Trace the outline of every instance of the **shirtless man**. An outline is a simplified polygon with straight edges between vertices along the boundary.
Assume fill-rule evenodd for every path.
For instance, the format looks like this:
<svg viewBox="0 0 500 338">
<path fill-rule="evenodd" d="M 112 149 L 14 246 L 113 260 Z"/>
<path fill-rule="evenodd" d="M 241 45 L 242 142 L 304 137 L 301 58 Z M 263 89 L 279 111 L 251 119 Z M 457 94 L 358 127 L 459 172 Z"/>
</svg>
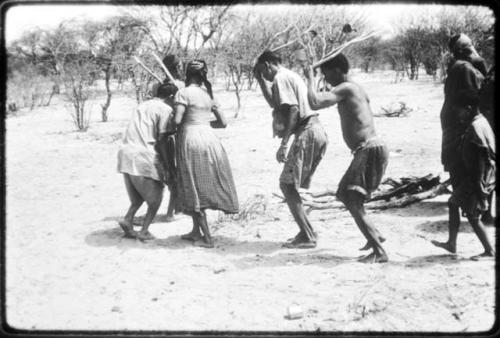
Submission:
<svg viewBox="0 0 500 338">
<path fill-rule="evenodd" d="M 166 138 L 167 122 L 172 113 L 171 102 L 178 88 L 170 84 L 163 84 L 154 88 L 153 92 L 154 98 L 140 104 L 134 113 L 125 133 L 121 147 L 118 153 L 118 160 L 117 171 L 123 174 L 126 188 L 131 203 L 127 213 L 124 218 L 119 224 L 127 237 L 143 240 L 155 239 L 148 229 L 160 206 L 163 195 L 163 182 L 167 181 L 164 169 L 165 165 L 164 161 L 168 155 L 165 147 L 160 145 Z M 133 221 L 135 214 L 145 200 L 148 206 L 141 230 L 137 232 L 133 230 Z"/>
<path fill-rule="evenodd" d="M 344 140 L 354 156 L 353 160 L 340 182 L 337 193 L 337 198 L 343 202 L 353 217 L 359 228 L 367 240 L 367 244 L 361 250 L 372 248 L 373 252 L 359 260 L 363 262 L 372 263 L 376 262 L 380 263 L 389 261 L 387 255 L 381 244 L 385 240 L 367 218 L 364 207 L 364 203 L 380 183 L 388 162 L 388 150 L 384 142 L 377 137 L 374 127 L 372 114 L 367 94 L 359 85 L 349 80 L 347 75 L 349 68 L 348 60 L 342 53 L 331 60 L 321 65 L 321 70 L 327 82 L 334 87 L 331 91 L 316 93 L 314 86 L 314 81 L 311 67 L 305 67 L 304 72 L 307 79 L 309 104 L 313 110 L 319 110 L 337 104 L 341 122 L 341 126 Z"/>
<path fill-rule="evenodd" d="M 310 110 L 307 98 L 307 87 L 298 74 L 281 66 L 281 59 L 276 53 L 266 50 L 259 57 L 255 66 L 254 73 L 266 100 L 273 109 L 273 133 L 282 139 L 281 145 L 276 154 L 276 158 L 279 163 L 285 163 L 280 178 L 280 188 L 284 195 L 289 208 L 300 230 L 296 236 L 282 246 L 288 248 L 315 248 L 317 243 L 317 236 L 308 220 L 304 210 L 301 197 L 298 192 L 299 188 L 309 188 L 312 177 L 326 150 L 327 144 L 327 136 L 315 113 Z M 294 139 L 289 152 L 288 143 L 293 134 Z"/>
</svg>

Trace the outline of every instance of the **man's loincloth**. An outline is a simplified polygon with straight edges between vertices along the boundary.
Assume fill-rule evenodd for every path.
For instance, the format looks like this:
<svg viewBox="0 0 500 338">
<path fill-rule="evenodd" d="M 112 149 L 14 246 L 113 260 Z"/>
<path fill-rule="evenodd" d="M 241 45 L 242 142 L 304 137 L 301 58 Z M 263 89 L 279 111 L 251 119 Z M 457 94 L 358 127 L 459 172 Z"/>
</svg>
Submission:
<svg viewBox="0 0 500 338">
<path fill-rule="evenodd" d="M 387 167 L 389 154 L 386 146 L 384 142 L 378 138 L 374 137 L 360 144 L 353 152 L 354 157 L 349 167 L 340 181 L 337 192 L 337 198 L 341 200 L 345 200 L 345 195 L 347 191 L 356 191 L 363 195 L 365 199 L 369 199 L 371 194 L 379 185 Z"/>
</svg>

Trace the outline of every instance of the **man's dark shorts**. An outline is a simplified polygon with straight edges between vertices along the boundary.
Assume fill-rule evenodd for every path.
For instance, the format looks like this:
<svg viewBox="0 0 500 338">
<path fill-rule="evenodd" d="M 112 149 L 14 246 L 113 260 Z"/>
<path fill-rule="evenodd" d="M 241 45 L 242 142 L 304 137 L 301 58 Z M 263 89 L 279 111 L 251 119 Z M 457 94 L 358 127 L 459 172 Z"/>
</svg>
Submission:
<svg viewBox="0 0 500 338">
<path fill-rule="evenodd" d="M 370 198 L 371 193 L 379 186 L 386 169 L 388 162 L 389 153 L 387 147 L 383 141 L 377 138 L 373 138 L 364 142 L 353 151 L 354 157 L 349 167 L 339 183 L 337 194 L 337 198 L 342 201 L 345 201 L 347 191 L 356 191 L 364 196 L 365 200 Z"/>
<path fill-rule="evenodd" d="M 299 127 L 295 134 L 295 138 L 289 151 L 287 157 L 283 170 L 280 177 L 280 183 L 290 184 L 294 185 L 296 189 L 301 188 L 309 189 L 312 177 L 318 165 L 325 154 L 328 142 L 326 134 L 317 116 L 312 116 L 304 123 Z"/>
</svg>

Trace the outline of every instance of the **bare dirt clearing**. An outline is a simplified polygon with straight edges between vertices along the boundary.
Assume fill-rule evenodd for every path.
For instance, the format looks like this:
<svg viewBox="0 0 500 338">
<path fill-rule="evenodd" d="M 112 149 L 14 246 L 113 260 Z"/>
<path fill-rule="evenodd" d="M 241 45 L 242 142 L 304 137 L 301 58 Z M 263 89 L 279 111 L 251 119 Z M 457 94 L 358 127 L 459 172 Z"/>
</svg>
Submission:
<svg viewBox="0 0 500 338">
<path fill-rule="evenodd" d="M 98 123 L 97 103 L 93 123 L 87 133 L 74 132 L 67 108 L 61 103 L 6 119 L 6 126 L 6 270 L 7 322 L 15 328 L 46 330 L 155 330 L 432 331 L 482 331 L 490 329 L 495 319 L 495 261 L 473 262 L 469 257 L 482 251 L 481 245 L 464 219 L 458 243 L 458 256 L 449 255 L 430 244 L 430 239 L 444 240 L 447 236 L 447 195 L 400 209 L 370 211 L 373 221 L 387 239 L 385 246 L 391 262 L 380 265 L 367 265 L 356 262 L 364 239 L 348 213 L 341 210 L 313 211 L 309 217 L 320 237 L 318 248 L 310 250 L 281 249 L 281 243 L 298 231 L 287 208 L 271 195 L 279 191 L 278 178 L 282 167 L 274 159 L 279 140 L 272 139 L 270 109 L 259 92 L 243 92 L 243 109 L 238 120 L 230 119 L 229 128 L 218 132 L 228 152 L 241 203 L 250 202 L 260 193 L 265 208 L 251 214 L 247 222 L 228 221 L 215 212 L 208 214 L 217 248 L 211 250 L 195 247 L 178 237 L 191 228 L 191 218 L 179 215 L 174 223 L 164 222 L 168 192 L 155 222 L 149 230 L 158 238 L 148 244 L 123 238 L 117 223 L 129 205 L 122 177 L 116 171 L 116 154 L 122 133 L 136 104 L 132 97 L 116 97 L 111 103 L 109 123 Z M 406 118 L 375 118 L 377 131 L 387 143 L 391 152 L 386 178 L 441 172 L 439 111 L 443 100 L 442 85 L 427 79 L 391 84 L 392 76 L 377 74 L 356 74 L 354 78 L 366 87 L 374 113 L 394 101 L 405 101 L 414 111 Z M 313 179 L 311 190 L 334 189 L 352 158 L 343 142 L 336 109 L 321 110 L 320 118 L 329 136 L 329 149 Z M 215 94 L 229 118 L 237 105 L 234 95 L 218 89 Z M 305 311 L 302 319 L 285 320 L 286 308 L 295 302 Z M 494 239 L 495 229 L 488 226 L 488 234 Z M 137 215 L 146 213 L 144 205 Z"/>
</svg>

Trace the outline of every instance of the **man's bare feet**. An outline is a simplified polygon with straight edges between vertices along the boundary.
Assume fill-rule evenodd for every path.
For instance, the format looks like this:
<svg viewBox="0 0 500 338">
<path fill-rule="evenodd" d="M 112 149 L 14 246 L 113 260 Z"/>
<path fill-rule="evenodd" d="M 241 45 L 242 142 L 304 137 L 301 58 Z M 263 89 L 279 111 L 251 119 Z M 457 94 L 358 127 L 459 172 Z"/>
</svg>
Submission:
<svg viewBox="0 0 500 338">
<path fill-rule="evenodd" d="M 287 248 L 297 248 L 304 249 L 315 248 L 317 244 L 316 241 L 312 240 L 309 239 L 304 236 L 302 238 L 302 236 L 290 242 L 287 242 L 282 245 L 282 247 Z"/>
<path fill-rule="evenodd" d="M 361 251 L 370 250 L 368 249 L 372 248 L 371 244 L 367 241 L 367 242 L 364 246 L 359 249 Z M 386 239 L 383 237 L 379 237 L 379 241 L 382 243 L 385 242 Z"/>
<path fill-rule="evenodd" d="M 357 261 L 364 263 L 383 263 L 388 262 L 388 258 L 386 254 L 380 254 L 378 255 L 373 252 L 369 254 L 368 255 L 361 258 Z"/>
<path fill-rule="evenodd" d="M 437 247 L 443 248 L 451 253 L 455 254 L 456 252 L 456 246 L 449 244 L 451 243 L 445 242 L 441 242 L 433 240 L 431 240 L 431 243 Z"/>
<path fill-rule="evenodd" d="M 191 232 L 180 236 L 180 238 L 184 240 L 194 241 L 198 241 L 203 238 L 202 237 L 200 233 L 195 233 Z"/>
<path fill-rule="evenodd" d="M 144 231 L 140 231 L 136 234 L 136 238 L 142 241 L 153 240 L 156 238 L 148 231 L 142 232 Z"/>
<path fill-rule="evenodd" d="M 130 224 L 125 221 L 120 221 L 118 222 L 121 228 L 124 232 L 125 233 L 124 237 L 129 238 L 136 238 L 137 233 L 133 229 L 133 225 Z"/>
<path fill-rule="evenodd" d="M 306 235 L 305 232 L 301 231 L 299 231 L 296 235 L 295 237 L 287 239 L 287 242 L 292 242 L 307 241 L 309 240 Z M 313 240 L 317 242 L 318 236 L 318 234 L 317 233 L 313 231 Z"/>
<path fill-rule="evenodd" d="M 288 242 L 283 244 L 282 247 L 292 249 L 309 249 L 314 248 L 317 246 L 316 242 L 312 241 L 308 241 L 306 242 L 295 242 L 297 243 L 292 242 Z"/>
<path fill-rule="evenodd" d="M 200 238 L 199 240 L 195 240 L 193 244 L 196 246 L 207 248 L 214 248 L 214 245 L 212 241 L 208 242 L 203 239 Z"/>
<path fill-rule="evenodd" d="M 304 232 L 300 231 L 295 235 L 297 236 L 287 239 L 287 242 L 291 242 L 300 240 L 305 238 L 305 236 Z"/>
<path fill-rule="evenodd" d="M 470 259 L 475 261 L 486 260 L 491 260 L 495 256 L 494 252 L 493 252 L 486 251 L 481 254 L 470 257 Z"/>
</svg>

